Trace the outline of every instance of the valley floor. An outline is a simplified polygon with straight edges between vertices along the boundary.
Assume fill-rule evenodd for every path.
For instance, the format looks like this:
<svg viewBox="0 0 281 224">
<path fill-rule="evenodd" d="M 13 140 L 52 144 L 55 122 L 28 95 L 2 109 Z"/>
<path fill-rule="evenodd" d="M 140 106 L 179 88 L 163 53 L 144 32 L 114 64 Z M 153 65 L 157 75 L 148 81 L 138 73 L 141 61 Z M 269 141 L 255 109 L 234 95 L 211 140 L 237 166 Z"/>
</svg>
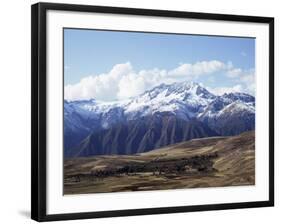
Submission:
<svg viewBox="0 0 281 224">
<path fill-rule="evenodd" d="M 96 193 L 131 191 L 156 190 L 190 188 L 232 186 L 255 185 L 255 131 L 249 131 L 236 136 L 228 137 L 217 137 L 197 139 L 192 140 L 165 147 L 148 152 L 134 155 L 109 155 L 67 159 L 64 162 L 64 194 L 73 194 Z"/>
</svg>

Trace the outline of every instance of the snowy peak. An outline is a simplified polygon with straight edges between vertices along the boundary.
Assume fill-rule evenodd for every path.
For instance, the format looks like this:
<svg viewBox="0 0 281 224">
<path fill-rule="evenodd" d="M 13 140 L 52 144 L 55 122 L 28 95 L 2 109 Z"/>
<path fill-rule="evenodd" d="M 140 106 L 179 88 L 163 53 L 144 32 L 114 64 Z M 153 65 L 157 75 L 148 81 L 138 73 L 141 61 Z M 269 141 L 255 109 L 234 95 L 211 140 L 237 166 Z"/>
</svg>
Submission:
<svg viewBox="0 0 281 224">
<path fill-rule="evenodd" d="M 255 109 L 253 104 L 247 103 L 245 104 L 238 100 L 239 101 L 235 101 L 223 108 L 218 114 L 218 116 L 227 114 L 227 116 L 230 116 L 237 113 L 249 112 L 250 113 L 255 113 Z"/>
<path fill-rule="evenodd" d="M 177 114 L 188 119 L 194 117 L 200 112 L 216 97 L 204 88 L 197 83 L 191 82 L 181 82 L 183 83 L 163 84 L 159 85 L 135 98 L 130 102 L 126 105 L 126 113 L 132 114 L 138 112 L 139 115 L 142 110 L 142 115 L 153 114 L 156 112 L 171 112 Z"/>
<path fill-rule="evenodd" d="M 197 83 L 193 82 L 182 82 L 180 83 L 173 83 L 169 85 L 167 84 L 162 84 L 158 86 L 157 86 L 150 90 L 145 92 L 141 95 L 140 94 L 139 98 L 143 98 L 144 97 L 150 100 L 156 98 L 160 96 L 162 98 L 166 97 L 170 97 L 172 96 L 177 98 L 178 99 L 185 100 L 192 97 L 196 96 L 201 97 L 207 99 L 211 99 L 215 97 L 214 95 Z"/>
<path fill-rule="evenodd" d="M 248 94 L 244 93 L 240 93 L 236 92 L 237 93 L 230 93 L 226 94 L 226 93 L 222 95 L 222 98 L 228 99 L 232 101 L 236 101 L 239 100 L 246 103 L 250 102 L 254 102 L 255 100 L 256 99 L 252 96 Z"/>
<path fill-rule="evenodd" d="M 241 112 L 255 113 L 255 98 L 252 96 L 248 94 L 244 93 L 227 93 L 229 94 L 224 94 L 221 96 L 216 97 L 205 109 L 204 112 L 198 115 L 199 119 L 203 119 L 215 117 L 217 120 L 219 116 L 229 116 L 234 113 L 243 113 Z"/>
</svg>

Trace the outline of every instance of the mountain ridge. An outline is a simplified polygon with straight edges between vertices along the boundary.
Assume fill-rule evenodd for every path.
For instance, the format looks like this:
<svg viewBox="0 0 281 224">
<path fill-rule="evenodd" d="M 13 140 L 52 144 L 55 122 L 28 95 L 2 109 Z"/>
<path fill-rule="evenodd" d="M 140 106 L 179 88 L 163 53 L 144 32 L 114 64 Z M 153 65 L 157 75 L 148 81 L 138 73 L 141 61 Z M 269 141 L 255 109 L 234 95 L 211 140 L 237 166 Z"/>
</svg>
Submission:
<svg viewBox="0 0 281 224">
<path fill-rule="evenodd" d="M 98 152 L 108 154 L 131 154 L 140 151 L 147 151 L 152 150 L 159 145 L 163 146 L 175 143 L 172 139 L 184 140 L 188 140 L 193 138 L 177 138 L 177 136 L 183 136 L 189 128 L 181 128 L 175 124 L 179 121 L 188 127 L 196 121 L 200 130 L 205 130 L 200 133 L 195 131 L 197 128 L 192 128 L 193 133 L 189 136 L 204 137 L 208 137 L 216 135 L 226 136 L 231 135 L 235 135 L 245 131 L 253 130 L 255 127 L 255 98 L 249 94 L 243 93 L 226 93 L 217 97 L 199 84 L 194 82 L 181 82 L 183 83 L 162 84 L 151 89 L 133 98 L 119 102 L 99 102 L 94 99 L 79 101 L 64 101 L 64 140 L 65 156 L 69 157 L 87 155 L 96 155 Z M 84 140 L 90 136 L 96 136 L 96 138 L 103 139 L 118 138 L 122 139 L 122 136 L 117 137 L 116 130 L 116 126 L 120 126 L 120 131 L 128 131 L 135 130 L 136 134 L 131 141 L 136 142 L 136 146 L 132 146 L 133 150 L 119 150 L 122 144 L 116 142 L 113 144 L 106 140 L 96 143 L 95 147 L 91 144 L 81 146 Z M 151 131 L 148 126 L 141 125 L 140 121 L 148 123 L 153 119 L 161 119 L 160 123 L 153 128 L 159 131 L 159 136 L 153 140 L 145 138 Z M 164 119 L 174 122 L 177 132 L 172 136 L 168 133 L 162 130 L 162 126 L 165 125 Z M 163 143 L 159 144 L 159 139 L 161 135 L 166 135 L 164 138 L 171 139 Z M 84 148 L 85 152 L 80 153 L 72 153 L 77 151 L 77 147 Z M 151 144 L 140 143 L 145 141 L 151 142 Z M 140 124 L 138 126 L 132 124 L 134 123 Z M 126 139 L 123 135 L 123 141 Z M 104 136 L 100 136 L 102 132 Z"/>
</svg>

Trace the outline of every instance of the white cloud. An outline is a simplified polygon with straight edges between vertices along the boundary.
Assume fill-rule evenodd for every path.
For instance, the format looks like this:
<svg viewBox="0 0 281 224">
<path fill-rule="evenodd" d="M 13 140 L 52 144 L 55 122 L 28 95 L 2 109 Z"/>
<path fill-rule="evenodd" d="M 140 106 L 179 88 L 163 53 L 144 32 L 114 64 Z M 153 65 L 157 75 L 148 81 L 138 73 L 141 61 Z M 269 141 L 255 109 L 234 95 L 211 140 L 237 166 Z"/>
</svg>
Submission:
<svg viewBox="0 0 281 224">
<path fill-rule="evenodd" d="M 240 76 L 242 72 L 242 69 L 238 68 L 232 68 L 234 69 L 229 69 L 231 70 L 227 71 L 227 76 L 231 78 L 236 78 Z"/>
<path fill-rule="evenodd" d="M 219 71 L 226 70 L 232 65 L 228 63 L 229 64 L 226 64 L 220 61 L 214 60 L 210 61 L 205 61 L 197 62 L 193 64 L 187 64 L 189 63 L 182 64 L 178 67 L 168 72 L 169 75 L 172 76 L 185 76 L 183 77 L 188 78 L 192 79 L 197 78 L 202 75 L 211 74 Z"/>
<path fill-rule="evenodd" d="M 236 85 L 232 87 L 221 87 L 211 88 L 207 87 L 208 91 L 209 91 L 216 95 L 223 95 L 224 93 L 239 92 L 243 92 L 243 88 L 242 85 Z"/>
<path fill-rule="evenodd" d="M 215 94 L 220 95 L 221 95 L 225 93 L 236 92 L 245 92 L 250 94 L 255 95 L 255 70 L 253 69 L 246 69 L 244 70 L 240 68 L 235 68 L 233 67 L 227 71 L 226 76 L 232 79 L 237 84 L 231 87 L 221 87 L 213 88 L 209 88 L 207 89 Z"/>
<path fill-rule="evenodd" d="M 118 84 L 122 77 L 127 75 L 133 72 L 132 68 L 129 62 L 124 64 L 119 64 L 115 65 L 109 73 L 106 73 L 95 76 L 89 76 L 84 78 L 80 80 L 80 82 L 73 85 L 69 85 L 65 86 L 65 99 L 70 100 L 87 99 L 94 98 L 100 100 L 108 101 L 116 99 L 116 93 L 119 91 Z"/>
<path fill-rule="evenodd" d="M 252 67 L 252 69 L 245 69 L 245 70 L 238 68 L 233 68 L 227 72 L 227 76 L 233 79 L 236 83 L 240 83 L 243 84 L 244 88 L 244 92 L 245 91 L 251 94 L 254 94 L 255 90 L 255 71 Z"/>
<path fill-rule="evenodd" d="M 160 69 L 156 68 L 148 70 L 142 70 L 138 72 L 134 71 L 133 67 L 129 62 L 122 64 L 117 64 L 107 73 L 90 76 L 83 78 L 77 83 L 72 85 L 65 85 L 65 99 L 70 100 L 90 99 L 91 98 L 104 101 L 121 100 L 135 96 L 162 83 L 171 84 L 169 83 L 192 80 L 195 80 L 202 76 L 213 74 L 217 72 L 224 72 L 229 75 L 231 72 L 236 72 L 231 62 L 225 63 L 215 60 L 210 61 L 203 61 L 192 64 L 188 63 L 181 64 L 177 67 L 171 70 Z M 240 77 L 241 72 L 239 69 L 238 75 L 230 78 Z M 213 91 L 221 92 L 218 89 Z M 246 83 L 246 77 L 244 77 Z"/>
</svg>

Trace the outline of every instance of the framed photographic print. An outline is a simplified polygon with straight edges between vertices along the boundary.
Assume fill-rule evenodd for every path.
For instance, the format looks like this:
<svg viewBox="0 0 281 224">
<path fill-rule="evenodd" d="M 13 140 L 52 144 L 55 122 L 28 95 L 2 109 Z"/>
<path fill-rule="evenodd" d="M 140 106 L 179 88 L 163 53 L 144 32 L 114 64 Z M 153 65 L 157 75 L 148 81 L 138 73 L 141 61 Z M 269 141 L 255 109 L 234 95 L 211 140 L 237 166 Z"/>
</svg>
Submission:
<svg viewBox="0 0 281 224">
<path fill-rule="evenodd" d="M 44 3 L 32 5 L 32 218 L 38 221 L 45 221 L 198 211 L 274 206 L 274 18 L 143 9 Z"/>
</svg>

